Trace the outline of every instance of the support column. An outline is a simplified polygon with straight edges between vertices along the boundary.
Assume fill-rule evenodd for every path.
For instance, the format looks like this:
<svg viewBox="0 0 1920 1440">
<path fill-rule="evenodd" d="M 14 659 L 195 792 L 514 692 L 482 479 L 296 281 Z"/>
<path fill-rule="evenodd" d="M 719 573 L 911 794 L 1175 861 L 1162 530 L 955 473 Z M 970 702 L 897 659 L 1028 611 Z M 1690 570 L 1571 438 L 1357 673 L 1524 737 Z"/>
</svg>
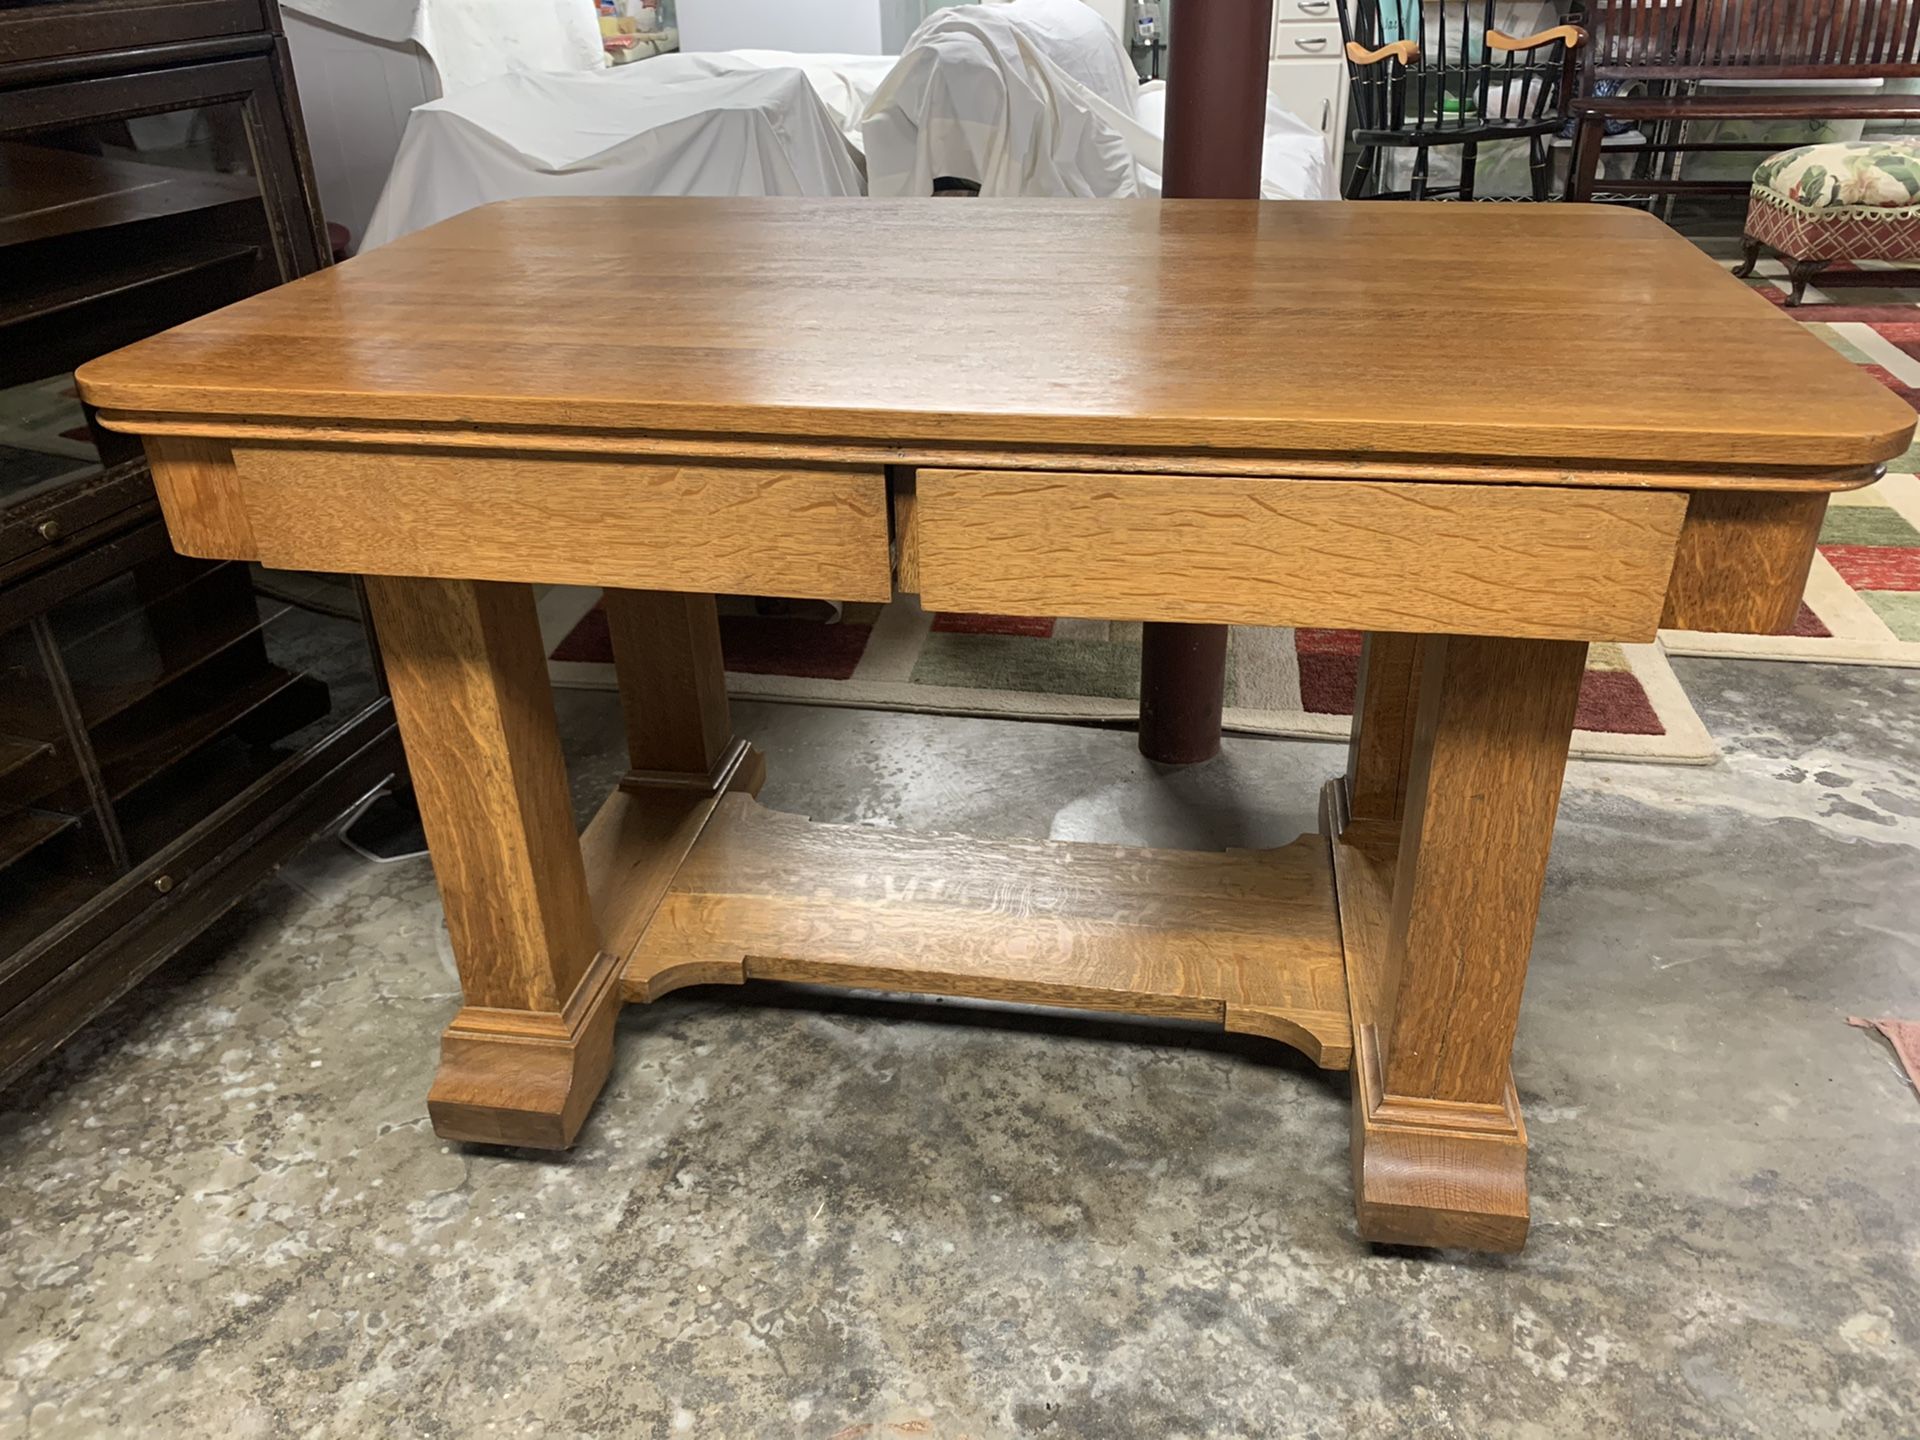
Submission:
<svg viewBox="0 0 1920 1440">
<path fill-rule="evenodd" d="M 571 1144 L 608 1072 L 618 999 L 615 957 L 601 952 L 573 820 L 537 615 L 530 587 L 520 584 L 371 576 L 366 584 L 461 980 L 464 1005 L 442 1038 L 442 1058 L 427 1101 L 436 1134 L 449 1139 L 552 1148 Z"/>
<path fill-rule="evenodd" d="M 1194 0 L 1178 9 L 1169 43 L 1163 194 L 1168 197 L 1258 199 L 1265 126 L 1267 73 L 1273 8 L 1270 0 Z M 1210 759 L 1220 751 L 1227 627 L 1149 622 L 1143 629 L 1139 747 L 1148 758 L 1165 764 L 1193 764 Z"/>
<path fill-rule="evenodd" d="M 701 789 L 712 793 L 729 788 L 757 794 L 765 775 L 764 758 L 732 733 L 716 604 L 713 595 L 607 589 L 604 600 L 627 733 L 631 768 L 622 788 Z"/>
<path fill-rule="evenodd" d="M 1347 770 L 1349 812 L 1352 821 L 1380 825 L 1396 836 L 1404 813 L 1417 719 L 1423 636 L 1380 632 L 1366 635 L 1362 647 Z"/>
<path fill-rule="evenodd" d="M 1371 1011 L 1357 1027 L 1354 1075 L 1354 1169 L 1360 1233 L 1369 1240 L 1516 1252 L 1524 1243 L 1529 1221 L 1525 1131 L 1509 1074 L 1511 1053 L 1586 654 L 1585 643 L 1453 636 L 1421 640 L 1417 714 L 1406 777 L 1404 807 L 1378 975 L 1367 977 Z"/>
</svg>

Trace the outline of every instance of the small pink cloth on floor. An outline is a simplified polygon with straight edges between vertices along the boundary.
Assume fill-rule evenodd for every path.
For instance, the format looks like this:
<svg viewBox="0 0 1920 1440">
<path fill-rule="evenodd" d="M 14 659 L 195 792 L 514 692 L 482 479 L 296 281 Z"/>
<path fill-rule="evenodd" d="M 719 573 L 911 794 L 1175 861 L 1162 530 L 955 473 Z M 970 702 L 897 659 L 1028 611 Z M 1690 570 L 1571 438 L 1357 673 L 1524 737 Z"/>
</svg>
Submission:
<svg viewBox="0 0 1920 1440">
<path fill-rule="evenodd" d="M 1900 1060 L 1910 1082 L 1920 1089 L 1920 1021 L 1915 1021 L 1886 1018 L 1871 1020 L 1850 1016 L 1848 1023 L 1855 1027 L 1877 1031 L 1890 1042 Z"/>
</svg>

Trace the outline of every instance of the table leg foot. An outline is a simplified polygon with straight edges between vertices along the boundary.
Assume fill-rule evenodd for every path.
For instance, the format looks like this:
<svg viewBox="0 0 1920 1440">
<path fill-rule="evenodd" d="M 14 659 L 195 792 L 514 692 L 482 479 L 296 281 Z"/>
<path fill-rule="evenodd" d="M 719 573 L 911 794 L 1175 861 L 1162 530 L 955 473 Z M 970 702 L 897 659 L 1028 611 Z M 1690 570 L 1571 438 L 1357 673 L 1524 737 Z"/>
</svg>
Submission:
<svg viewBox="0 0 1920 1440">
<path fill-rule="evenodd" d="M 564 1013 L 552 1015 L 465 1006 L 442 1036 L 440 1062 L 427 1100 L 435 1134 L 447 1140 L 559 1150 L 571 1146 L 610 1071 L 616 1020 L 621 1005 L 618 957 L 604 952 L 595 961 Z"/>
<path fill-rule="evenodd" d="M 1378 1050 L 1371 1027 L 1358 1038 L 1352 1077 L 1352 1158 L 1358 1234 L 1366 1241 L 1385 1244 L 1517 1253 L 1525 1246 L 1530 1220 L 1526 1174 L 1527 1137 L 1510 1081 L 1504 1105 L 1482 1107 L 1383 1094 Z"/>
<path fill-rule="evenodd" d="M 1582 643 L 1455 636 L 1374 636 L 1367 648 L 1349 775 L 1326 792 L 1322 824 L 1332 840 L 1353 1029 L 1353 1164 L 1359 1232 L 1367 1241 L 1513 1253 L 1528 1235 L 1527 1140 L 1511 1077 L 1510 1058 L 1587 648 Z"/>
</svg>

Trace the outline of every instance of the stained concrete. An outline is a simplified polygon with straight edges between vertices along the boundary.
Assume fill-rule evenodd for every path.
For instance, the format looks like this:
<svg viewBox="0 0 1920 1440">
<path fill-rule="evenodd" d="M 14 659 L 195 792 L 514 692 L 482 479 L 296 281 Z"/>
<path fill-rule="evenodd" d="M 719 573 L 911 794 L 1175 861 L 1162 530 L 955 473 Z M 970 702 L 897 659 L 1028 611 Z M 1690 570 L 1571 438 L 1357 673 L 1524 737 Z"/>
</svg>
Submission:
<svg viewBox="0 0 1920 1440">
<path fill-rule="evenodd" d="M 426 864 L 374 867 L 323 841 L 154 982 L 0 1101 L 0 1434 L 46 1436 L 628 1435 L 669 1437 L 1888 1436 L 1920 1434 L 1920 1103 L 1879 1040 L 1844 1025 L 1848 1013 L 1920 1015 L 1920 673 L 1688 660 L 1675 665 L 1727 754 L 1711 769 L 1578 764 L 1569 779 L 1515 1065 L 1533 1140 L 1533 1240 L 1518 1259 L 1370 1252 L 1351 1231 L 1345 1086 L 1275 1048 L 1182 1030 L 802 995 L 699 992 L 624 1013 L 613 1080 L 575 1151 L 559 1160 L 442 1145 L 423 1119 L 434 1041 L 458 994 Z M 1157 774 L 1117 731 L 744 705 L 742 723 L 773 760 L 766 802 L 838 821 L 1176 845 L 1265 845 L 1307 828 L 1336 747 L 1240 739 L 1207 768 Z M 582 806 L 617 763 L 611 697 L 573 694 L 564 703 Z"/>
</svg>

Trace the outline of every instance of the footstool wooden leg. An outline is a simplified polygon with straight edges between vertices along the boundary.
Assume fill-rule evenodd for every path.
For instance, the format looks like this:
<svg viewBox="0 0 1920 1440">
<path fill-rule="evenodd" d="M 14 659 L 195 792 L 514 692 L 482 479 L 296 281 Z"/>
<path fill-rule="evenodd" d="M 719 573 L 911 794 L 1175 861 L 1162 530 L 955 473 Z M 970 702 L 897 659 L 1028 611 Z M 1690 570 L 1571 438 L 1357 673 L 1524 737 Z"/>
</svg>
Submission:
<svg viewBox="0 0 1920 1440">
<path fill-rule="evenodd" d="M 1730 272 L 1737 278 L 1748 278 L 1753 274 L 1763 249 L 1763 243 L 1749 235 L 1743 235 L 1742 240 L 1743 260 Z"/>
<path fill-rule="evenodd" d="M 1504 1251 L 1520 1250 L 1527 1234 L 1526 1139 L 1508 1068 L 1586 652 L 1584 643 L 1454 636 L 1417 641 L 1417 714 L 1407 754 L 1404 807 L 1396 853 L 1380 852 L 1382 866 L 1392 865 L 1391 900 L 1381 906 L 1378 974 L 1348 976 L 1355 997 L 1354 1172 L 1360 1234 L 1372 1241 Z M 1377 690 L 1391 672 L 1376 636 L 1366 683 Z M 1375 754 L 1390 754 L 1391 721 L 1381 718 Z"/>
<path fill-rule="evenodd" d="M 1788 307 L 1796 307 L 1802 304 L 1807 287 L 1812 280 L 1834 262 L 1828 260 L 1795 260 L 1788 265 L 1791 284 L 1791 292 L 1786 303 Z"/>
<path fill-rule="evenodd" d="M 573 820 L 534 599 L 528 585 L 369 576 L 367 587 L 461 980 L 464 1005 L 446 1032 L 428 1106 L 436 1134 L 449 1139 L 550 1148 L 570 1145 L 607 1076 L 619 1000 L 615 958 L 601 951 Z"/>
</svg>

